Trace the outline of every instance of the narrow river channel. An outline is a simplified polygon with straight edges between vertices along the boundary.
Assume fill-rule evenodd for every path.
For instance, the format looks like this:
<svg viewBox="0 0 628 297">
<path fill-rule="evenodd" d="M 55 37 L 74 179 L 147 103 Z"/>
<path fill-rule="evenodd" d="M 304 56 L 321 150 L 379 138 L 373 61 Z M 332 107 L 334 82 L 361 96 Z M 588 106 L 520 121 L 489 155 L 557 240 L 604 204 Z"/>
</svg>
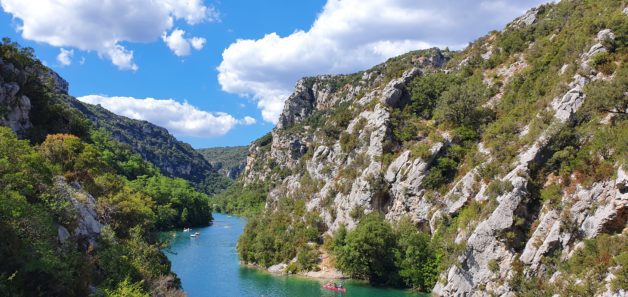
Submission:
<svg viewBox="0 0 628 297">
<path fill-rule="evenodd" d="M 236 248 L 237 241 L 244 228 L 245 220 L 238 217 L 215 213 L 213 226 L 194 229 L 190 232 L 179 231 L 166 233 L 171 239 L 172 243 L 170 249 L 166 254 L 172 263 L 172 269 L 181 278 L 183 288 L 190 297 L 204 297 L 215 296 L 219 297 L 242 296 L 288 297 L 331 296 L 361 297 L 365 296 L 392 297 L 428 296 L 401 290 L 375 288 L 363 283 L 354 281 L 344 281 L 348 292 L 342 293 L 325 290 L 321 286 L 324 281 L 305 278 L 297 276 L 275 276 L 262 271 L 240 266 Z M 200 235 L 194 239 L 190 234 L 198 231 Z"/>
</svg>

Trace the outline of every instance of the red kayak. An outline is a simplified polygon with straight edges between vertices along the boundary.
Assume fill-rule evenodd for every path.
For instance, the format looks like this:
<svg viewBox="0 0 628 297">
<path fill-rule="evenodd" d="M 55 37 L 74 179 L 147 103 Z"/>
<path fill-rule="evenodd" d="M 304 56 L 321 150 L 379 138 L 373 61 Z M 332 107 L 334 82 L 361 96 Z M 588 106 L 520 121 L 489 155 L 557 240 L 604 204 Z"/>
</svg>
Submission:
<svg viewBox="0 0 628 297">
<path fill-rule="evenodd" d="M 346 288 L 342 287 L 336 287 L 332 285 L 324 285 L 323 288 L 327 289 L 327 290 L 343 292 L 346 292 Z"/>
</svg>

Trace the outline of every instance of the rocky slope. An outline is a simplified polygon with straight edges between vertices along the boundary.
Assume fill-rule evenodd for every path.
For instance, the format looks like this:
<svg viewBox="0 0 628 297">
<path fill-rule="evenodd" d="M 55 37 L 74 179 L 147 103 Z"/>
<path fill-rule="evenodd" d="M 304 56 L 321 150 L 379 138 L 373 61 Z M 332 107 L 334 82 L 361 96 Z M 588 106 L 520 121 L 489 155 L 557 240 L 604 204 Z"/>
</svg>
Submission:
<svg viewBox="0 0 628 297">
<path fill-rule="evenodd" d="M 379 211 L 392 223 L 406 216 L 440 243 L 445 251 L 442 272 L 433 292 L 441 296 L 578 295 L 624 296 L 626 287 L 612 280 L 626 271 L 622 263 L 609 262 L 595 275 L 556 262 L 572 263 L 585 247 L 607 239 L 625 241 L 628 203 L 626 97 L 626 42 L 628 10 L 618 2 L 563 1 L 534 9 L 512 22 L 501 32 L 494 32 L 476 41 L 459 54 L 435 49 L 408 53 L 369 70 L 352 75 L 311 77 L 299 81 L 286 103 L 276 128 L 268 135 L 252 144 L 242 180 L 245 184 L 271 184 L 265 207 L 271 211 L 284 199 L 304 200 L 308 210 L 320 214 L 330 235 L 341 225 L 353 228 L 363 213 Z M 435 75 L 449 76 L 449 88 L 426 117 L 422 114 L 429 109 L 421 102 L 421 78 Z M 626 255 L 624 245 L 616 254 Z M 479 97 L 476 102 L 464 99 Z"/>
<path fill-rule="evenodd" d="M 248 151 L 248 146 L 237 146 L 235 147 L 219 147 L 200 149 L 196 150 L 219 172 L 233 180 L 237 179 L 244 169 Z"/>
</svg>

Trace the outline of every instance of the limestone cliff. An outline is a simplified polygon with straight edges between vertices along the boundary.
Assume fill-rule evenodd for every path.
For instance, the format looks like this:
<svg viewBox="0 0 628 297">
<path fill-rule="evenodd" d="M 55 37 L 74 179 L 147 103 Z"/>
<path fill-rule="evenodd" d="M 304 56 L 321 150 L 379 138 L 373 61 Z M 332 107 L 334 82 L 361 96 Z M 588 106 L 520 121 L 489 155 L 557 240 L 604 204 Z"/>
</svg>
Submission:
<svg viewBox="0 0 628 297">
<path fill-rule="evenodd" d="M 492 32 L 458 53 L 433 49 L 408 53 L 365 71 L 350 75 L 312 77 L 300 80 L 286 103 L 276 128 L 268 135 L 252 144 L 242 178 L 245 184 L 268 183 L 272 185 L 265 207 L 272 210 L 280 199 L 304 199 L 308 209 L 320 214 L 330 235 L 341 225 L 353 228 L 363 213 L 379 211 L 392 223 L 406 216 L 446 247 L 449 258 L 433 291 L 439 296 L 513 296 L 524 292 L 522 277 L 532 279 L 544 278 L 564 294 L 569 286 L 585 285 L 596 295 L 623 296 L 625 289 L 610 286 L 621 265 L 605 268 L 605 278 L 594 284 L 585 282 L 586 277 L 561 272 L 551 261 L 567 261 L 590 240 L 603 234 L 623 240 L 627 233 L 628 183 L 626 176 L 626 76 L 625 71 L 626 9 L 619 3 L 605 1 L 601 6 L 577 1 L 565 1 L 533 9 L 507 26 L 502 32 Z M 462 85 L 462 91 L 452 87 L 439 100 L 457 99 L 455 92 L 476 96 L 467 86 L 483 89 L 478 106 L 459 106 L 475 114 L 466 120 L 461 110 L 447 110 L 447 104 L 437 103 L 433 116 L 416 116 L 428 108 L 410 109 L 420 104 L 421 78 L 434 75 L 449 77 L 451 85 Z M 615 103 L 605 107 L 599 94 L 602 87 L 615 88 Z M 557 292 L 553 289 L 536 288 L 537 292 Z"/>
</svg>

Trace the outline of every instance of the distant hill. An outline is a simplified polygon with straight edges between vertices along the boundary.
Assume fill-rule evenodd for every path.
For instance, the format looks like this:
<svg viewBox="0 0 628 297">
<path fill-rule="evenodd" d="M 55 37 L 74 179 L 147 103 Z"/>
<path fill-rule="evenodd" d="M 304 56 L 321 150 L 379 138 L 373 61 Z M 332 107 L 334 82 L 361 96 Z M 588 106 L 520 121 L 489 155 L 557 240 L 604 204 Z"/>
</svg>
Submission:
<svg viewBox="0 0 628 297">
<path fill-rule="evenodd" d="M 115 139 L 131 146 L 132 150 L 140 154 L 143 158 L 157 166 L 165 176 L 182 178 L 189 181 L 199 189 L 208 194 L 214 194 L 229 186 L 229 181 L 222 176 L 206 161 L 204 157 L 192 148 L 189 144 L 179 141 L 164 128 L 157 126 L 146 121 L 140 121 L 117 115 L 98 105 L 93 105 L 81 102 L 72 97 L 64 96 L 64 101 L 82 113 L 98 128 L 103 128 L 112 134 Z"/>
<path fill-rule="evenodd" d="M 21 54 L 22 59 L 14 62 L 0 61 L 0 81 L 2 88 L 0 95 L 0 125 L 11 127 L 21 138 L 28 138 L 34 143 L 41 143 L 49 133 L 66 133 L 82 137 L 89 133 L 87 127 L 92 125 L 98 129 L 104 129 L 120 142 L 129 146 L 132 151 L 141 155 L 143 159 L 155 165 L 165 176 L 182 178 L 190 182 L 198 189 L 210 195 L 218 192 L 229 186 L 230 180 L 218 173 L 203 157 L 188 144 L 179 141 L 165 129 L 144 121 L 133 120 L 113 113 L 99 106 L 83 103 L 68 94 L 68 83 L 53 71 L 38 63 L 32 52 L 26 51 Z M 19 54 L 12 52 L 14 47 L 6 45 L 2 54 L 8 58 Z"/>
<path fill-rule="evenodd" d="M 210 164 L 215 170 L 232 179 L 236 179 L 245 168 L 248 151 L 248 146 L 236 146 L 234 147 L 219 147 L 200 149 L 197 150 Z"/>
</svg>

